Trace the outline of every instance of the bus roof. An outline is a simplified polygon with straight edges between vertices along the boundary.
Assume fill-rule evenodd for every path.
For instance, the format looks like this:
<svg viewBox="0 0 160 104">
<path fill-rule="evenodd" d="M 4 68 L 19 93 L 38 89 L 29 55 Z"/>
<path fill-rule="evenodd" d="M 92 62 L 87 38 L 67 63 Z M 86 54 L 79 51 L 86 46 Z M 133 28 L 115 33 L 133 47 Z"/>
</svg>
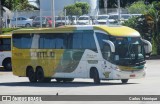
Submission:
<svg viewBox="0 0 160 104">
<path fill-rule="evenodd" d="M 11 34 L 4 34 L 6 35 L 2 34 L 4 35 L 0 35 L 0 38 L 11 38 Z"/>
<path fill-rule="evenodd" d="M 50 33 L 61 33 L 72 32 L 78 30 L 100 30 L 105 32 L 109 34 L 109 35 L 123 37 L 131 36 L 132 37 L 136 37 L 140 36 L 139 32 L 129 27 L 123 26 L 115 26 L 99 25 L 74 25 L 70 26 L 63 26 L 55 28 L 41 28 L 25 29 L 21 29 L 13 31 L 13 33 L 47 33 L 45 32 Z"/>
</svg>

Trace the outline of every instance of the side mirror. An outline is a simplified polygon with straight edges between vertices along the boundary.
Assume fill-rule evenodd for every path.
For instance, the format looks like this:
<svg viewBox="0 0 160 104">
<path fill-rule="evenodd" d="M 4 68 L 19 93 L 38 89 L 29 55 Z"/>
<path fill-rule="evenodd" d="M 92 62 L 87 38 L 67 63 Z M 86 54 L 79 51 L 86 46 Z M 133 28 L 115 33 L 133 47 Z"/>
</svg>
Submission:
<svg viewBox="0 0 160 104">
<path fill-rule="evenodd" d="M 148 55 L 150 55 L 152 51 L 152 44 L 148 41 L 144 39 L 142 39 L 142 41 L 145 45 L 144 44 L 145 53 Z"/>
<path fill-rule="evenodd" d="M 102 40 L 107 43 L 108 43 L 111 49 L 111 53 L 112 51 L 114 54 L 115 50 L 115 46 L 113 42 L 109 40 Z"/>
</svg>

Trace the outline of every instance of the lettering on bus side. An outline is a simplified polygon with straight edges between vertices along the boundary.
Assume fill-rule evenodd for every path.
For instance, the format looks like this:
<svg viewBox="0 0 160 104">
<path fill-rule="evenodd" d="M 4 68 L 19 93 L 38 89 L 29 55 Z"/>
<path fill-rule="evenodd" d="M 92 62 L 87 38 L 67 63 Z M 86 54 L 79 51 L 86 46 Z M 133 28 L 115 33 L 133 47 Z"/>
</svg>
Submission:
<svg viewBox="0 0 160 104">
<path fill-rule="evenodd" d="M 31 52 L 30 56 L 32 57 L 43 58 L 54 58 L 55 56 L 55 52 L 51 51 L 51 52 L 42 51 L 40 52 Z"/>
</svg>

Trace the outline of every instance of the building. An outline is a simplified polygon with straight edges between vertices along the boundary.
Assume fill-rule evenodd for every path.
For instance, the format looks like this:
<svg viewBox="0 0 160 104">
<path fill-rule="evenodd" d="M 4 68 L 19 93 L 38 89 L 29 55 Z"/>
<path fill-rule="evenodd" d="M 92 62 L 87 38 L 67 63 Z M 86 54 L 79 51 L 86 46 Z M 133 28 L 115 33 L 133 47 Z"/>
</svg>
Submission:
<svg viewBox="0 0 160 104">
<path fill-rule="evenodd" d="M 86 2 L 90 5 L 91 9 L 89 10 L 91 10 L 89 15 L 96 15 L 94 14 L 98 11 L 99 5 L 99 0 L 54 0 L 55 15 L 57 16 L 63 14 L 64 11 L 63 10 L 64 7 L 75 3 L 78 2 Z M 52 14 L 51 10 L 52 12 L 52 3 L 53 5 L 52 0 L 40 0 L 40 7 L 41 15 L 43 16 L 50 15 Z"/>
</svg>

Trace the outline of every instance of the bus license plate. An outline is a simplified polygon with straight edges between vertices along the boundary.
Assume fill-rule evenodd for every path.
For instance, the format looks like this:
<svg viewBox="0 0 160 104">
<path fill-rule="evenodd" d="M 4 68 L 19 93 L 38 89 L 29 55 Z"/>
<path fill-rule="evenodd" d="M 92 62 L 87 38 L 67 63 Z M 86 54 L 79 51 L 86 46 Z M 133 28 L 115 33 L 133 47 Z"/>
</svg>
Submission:
<svg viewBox="0 0 160 104">
<path fill-rule="evenodd" d="M 133 75 L 130 75 L 130 77 L 135 77 L 135 74 L 131 74 Z"/>
</svg>

